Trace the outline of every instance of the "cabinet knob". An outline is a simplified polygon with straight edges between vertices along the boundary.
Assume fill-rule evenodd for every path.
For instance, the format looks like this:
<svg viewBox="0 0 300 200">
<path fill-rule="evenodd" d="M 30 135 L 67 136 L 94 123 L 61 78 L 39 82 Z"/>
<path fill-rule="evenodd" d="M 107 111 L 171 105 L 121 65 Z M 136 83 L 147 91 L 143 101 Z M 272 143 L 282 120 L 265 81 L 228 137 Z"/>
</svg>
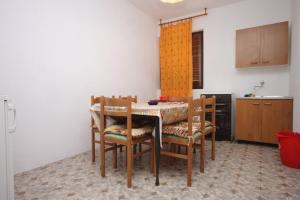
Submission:
<svg viewBox="0 0 300 200">
<path fill-rule="evenodd" d="M 260 105 L 260 103 L 252 103 L 252 105 Z"/>
<path fill-rule="evenodd" d="M 269 61 L 262 61 L 263 64 L 269 64 L 271 62 Z"/>
<path fill-rule="evenodd" d="M 254 65 L 259 63 L 257 62 L 251 62 L 250 64 Z"/>
</svg>

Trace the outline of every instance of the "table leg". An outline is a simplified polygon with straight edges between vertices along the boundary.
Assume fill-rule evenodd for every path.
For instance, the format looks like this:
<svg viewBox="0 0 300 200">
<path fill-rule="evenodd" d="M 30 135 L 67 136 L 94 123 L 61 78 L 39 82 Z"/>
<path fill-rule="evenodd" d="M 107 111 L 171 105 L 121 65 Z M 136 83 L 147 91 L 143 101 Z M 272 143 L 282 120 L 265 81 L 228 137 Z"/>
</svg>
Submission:
<svg viewBox="0 0 300 200">
<path fill-rule="evenodd" d="M 159 186 L 159 175 L 160 157 L 160 124 L 159 117 L 153 116 L 137 115 L 133 115 L 133 119 L 145 119 L 153 121 L 154 119 L 155 129 L 155 163 L 155 167 L 154 165 L 156 172 L 156 178 L 155 185 L 158 186 Z"/>
<path fill-rule="evenodd" d="M 157 117 L 155 117 L 155 153 L 156 157 L 155 155 L 156 163 L 155 161 L 156 167 L 155 165 L 156 169 L 156 180 L 155 185 L 158 186 L 159 186 L 159 174 L 160 158 L 160 133 L 159 118 Z"/>
</svg>

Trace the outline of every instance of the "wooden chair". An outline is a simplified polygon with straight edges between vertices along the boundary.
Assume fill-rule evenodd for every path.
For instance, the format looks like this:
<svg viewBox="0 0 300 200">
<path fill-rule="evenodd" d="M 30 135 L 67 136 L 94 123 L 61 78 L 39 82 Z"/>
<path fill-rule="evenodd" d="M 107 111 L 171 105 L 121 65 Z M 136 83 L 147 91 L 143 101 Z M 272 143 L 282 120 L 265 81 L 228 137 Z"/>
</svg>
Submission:
<svg viewBox="0 0 300 200">
<path fill-rule="evenodd" d="M 202 134 L 200 139 L 200 143 L 197 140 L 195 146 L 199 146 L 200 145 L 200 172 L 204 173 L 205 153 L 205 139 L 206 135 L 211 134 L 211 159 L 214 160 L 215 160 L 215 142 L 216 124 L 215 120 L 216 108 L 216 97 L 214 96 L 210 98 L 206 98 L 206 96 L 202 94 L 201 98 L 203 102 L 202 110 L 203 110 L 202 116 L 202 120 L 205 120 L 206 123 L 211 124 L 209 125 L 213 128 L 210 128 L 203 130 L 203 134 Z M 207 114 L 210 115 L 210 120 L 206 119 Z"/>
<path fill-rule="evenodd" d="M 204 135 L 215 128 L 211 124 L 205 121 L 205 113 L 203 108 L 204 106 L 204 97 L 199 98 L 194 100 L 190 97 L 187 102 L 188 102 L 188 117 L 187 121 L 180 122 L 169 125 L 164 125 L 162 130 L 163 134 L 162 138 L 162 142 L 174 144 L 182 146 L 186 146 L 187 150 L 187 154 L 182 154 L 179 152 L 171 152 L 164 149 L 161 150 L 161 155 L 178 158 L 182 159 L 187 160 L 187 186 L 192 186 L 192 168 L 193 150 L 193 146 L 197 140 L 201 140 L 201 138 L 205 138 L 201 135 Z M 194 122 L 193 117 L 200 117 L 200 122 Z"/>
<path fill-rule="evenodd" d="M 93 118 L 91 116 L 91 141 L 92 151 L 91 149 L 92 157 L 92 162 L 95 162 L 95 156 L 96 152 L 95 147 L 96 149 L 96 144 L 100 144 L 100 140 L 96 140 L 96 135 L 98 135 L 100 136 L 99 130 L 98 129 Z M 100 103 L 100 96 L 91 96 L 91 106 L 93 106 L 95 104 Z M 131 101 L 136 103 L 137 101 L 137 96 L 126 96 L 128 97 L 119 96 L 119 98 L 123 98 L 124 99 L 129 98 Z M 120 152 L 122 152 L 122 145 L 120 145 L 116 147 L 120 149 Z M 106 145 L 111 146 L 115 146 L 115 145 L 110 143 L 106 143 Z M 115 98 L 114 96 L 111 97 Z M 116 152 L 113 153 L 116 154 Z"/>
<path fill-rule="evenodd" d="M 97 127 L 93 118 L 92 116 L 91 119 L 91 142 L 92 148 L 91 152 L 92 162 L 95 162 L 95 145 L 98 144 L 100 145 L 100 140 L 96 140 L 96 135 L 99 135 L 100 137 L 100 133 L 98 127 Z M 116 148 L 121 148 L 121 146 L 116 146 L 115 144 L 111 143 L 105 143 L 105 145 L 109 147 L 106 148 L 106 151 L 114 150 L 113 157 L 117 157 L 116 156 L 115 154 Z M 99 97 L 91 96 L 91 106 L 93 106 L 95 104 L 100 103 L 100 101 L 101 97 Z M 114 158 L 115 161 L 116 158 Z"/>
<path fill-rule="evenodd" d="M 99 134 L 98 128 L 96 127 L 95 122 L 92 116 L 91 119 L 91 141 L 92 151 L 91 149 L 92 157 L 92 162 L 95 162 L 95 144 L 100 144 L 100 140 L 97 140 L 95 139 L 97 134 Z M 92 106 L 97 103 L 100 103 L 100 97 L 91 96 L 91 106 Z"/>
<path fill-rule="evenodd" d="M 124 96 L 120 95 L 117 97 L 113 95 L 112 98 L 117 98 L 126 99 L 130 99 L 131 101 L 132 102 L 137 103 L 137 96 Z M 142 151 L 142 144 L 139 144 L 139 151 Z M 135 154 L 136 150 L 137 145 L 134 145 L 133 150 Z M 120 147 L 120 152 L 122 152 L 122 144 Z"/>
<path fill-rule="evenodd" d="M 136 157 L 141 157 L 145 153 L 151 151 L 150 167 L 150 171 L 153 172 L 154 148 L 154 140 L 152 135 L 153 127 L 152 125 L 147 125 L 141 126 L 134 128 L 132 122 L 132 103 L 130 99 L 115 98 L 111 98 L 101 97 L 100 126 L 101 127 L 100 134 L 100 139 L 101 143 L 100 148 L 100 159 L 101 157 L 100 168 L 101 176 L 104 177 L 105 175 L 105 143 L 108 142 L 121 145 L 126 146 L 127 160 L 127 187 L 131 188 L 132 182 L 132 159 Z M 132 154 L 132 146 L 147 141 L 149 139 L 152 147 L 136 154 Z M 106 127 L 106 117 L 124 117 L 126 120 L 126 122 L 122 124 L 114 124 L 110 126 Z"/>
<path fill-rule="evenodd" d="M 112 98 L 117 98 L 126 99 L 130 99 L 131 101 L 132 102 L 137 103 L 137 98 L 136 94 L 135 96 L 125 96 L 119 95 L 118 97 L 112 96 Z M 136 153 L 137 151 L 137 145 L 136 143 L 133 147 L 133 152 Z M 138 147 L 139 147 L 139 152 L 142 152 L 142 143 L 140 143 Z M 148 145 L 152 145 L 148 142 L 144 142 L 143 144 Z M 120 147 L 120 152 L 122 152 L 122 144 Z"/>
<path fill-rule="evenodd" d="M 189 99 L 189 97 L 182 97 L 176 96 L 172 96 L 168 98 L 168 102 L 181 102 L 188 103 Z M 171 143 L 170 145 L 172 146 L 170 147 L 172 152 L 176 152 L 176 148 L 177 148 L 177 152 L 180 153 L 181 151 L 181 149 L 182 145 L 174 144 Z M 186 153 L 187 151 L 187 146 L 185 146 L 186 148 Z"/>
</svg>

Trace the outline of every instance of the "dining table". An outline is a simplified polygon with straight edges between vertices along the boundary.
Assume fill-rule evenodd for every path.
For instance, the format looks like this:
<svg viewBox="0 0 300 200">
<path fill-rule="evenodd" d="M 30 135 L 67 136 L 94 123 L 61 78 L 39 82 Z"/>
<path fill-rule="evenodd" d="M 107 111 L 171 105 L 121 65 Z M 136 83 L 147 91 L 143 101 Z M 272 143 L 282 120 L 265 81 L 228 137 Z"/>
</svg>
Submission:
<svg viewBox="0 0 300 200">
<path fill-rule="evenodd" d="M 155 185 L 158 186 L 159 184 L 159 177 L 160 155 L 160 150 L 163 146 L 162 145 L 162 126 L 166 124 L 170 124 L 178 122 L 186 119 L 188 115 L 188 104 L 183 102 L 160 102 L 156 105 L 150 105 L 147 103 L 138 103 L 132 102 L 132 115 L 137 118 L 145 119 L 153 121 L 155 126 L 153 131 L 153 135 L 155 139 L 155 158 L 156 178 Z M 93 118 L 98 129 L 100 130 L 100 110 L 101 106 L 99 103 L 91 106 L 90 111 Z"/>
</svg>

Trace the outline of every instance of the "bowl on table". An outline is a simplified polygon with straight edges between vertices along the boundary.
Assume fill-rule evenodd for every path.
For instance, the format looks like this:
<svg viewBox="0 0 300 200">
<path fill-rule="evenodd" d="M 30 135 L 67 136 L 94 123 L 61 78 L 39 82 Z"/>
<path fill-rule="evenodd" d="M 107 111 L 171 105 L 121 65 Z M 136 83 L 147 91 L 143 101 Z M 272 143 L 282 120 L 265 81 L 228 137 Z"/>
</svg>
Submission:
<svg viewBox="0 0 300 200">
<path fill-rule="evenodd" d="M 160 96 L 160 100 L 158 101 L 163 102 L 167 102 L 168 101 L 168 97 L 166 96 Z"/>
<path fill-rule="evenodd" d="M 151 100 L 147 102 L 149 103 L 147 104 L 152 105 L 157 105 L 159 102 L 159 100 Z"/>
</svg>

